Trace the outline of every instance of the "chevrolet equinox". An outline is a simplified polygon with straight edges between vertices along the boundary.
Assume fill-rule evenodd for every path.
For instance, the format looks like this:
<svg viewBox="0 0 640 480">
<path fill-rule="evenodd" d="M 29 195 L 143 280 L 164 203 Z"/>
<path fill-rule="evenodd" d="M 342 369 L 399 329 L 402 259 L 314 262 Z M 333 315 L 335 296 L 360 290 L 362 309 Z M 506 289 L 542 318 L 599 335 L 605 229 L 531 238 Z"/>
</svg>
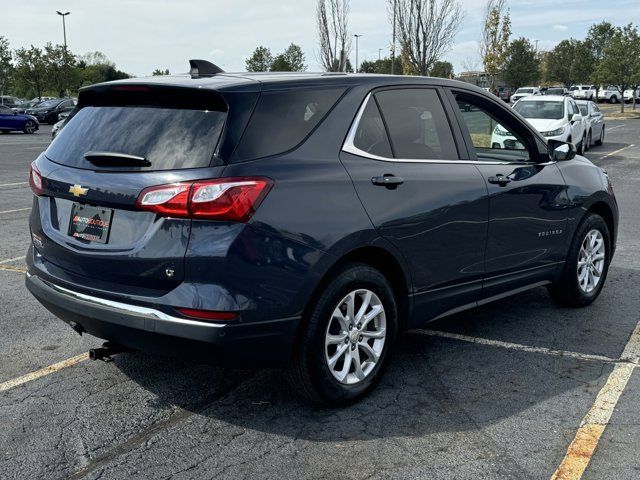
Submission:
<svg viewBox="0 0 640 480">
<path fill-rule="evenodd" d="M 438 318 L 543 285 L 558 304 L 575 307 L 590 305 L 601 292 L 615 247 L 619 211 L 607 173 L 579 155 L 572 144 L 544 138 L 504 102 L 472 85 L 445 79 L 356 74 L 228 74 L 209 62 L 193 59 L 190 74 L 117 81 L 82 88 L 76 108 L 49 147 L 30 166 L 30 184 L 34 194 L 30 223 L 32 241 L 27 256 L 26 286 L 45 307 L 76 330 L 107 340 L 111 345 L 170 355 L 185 355 L 232 367 L 285 365 L 293 386 L 306 397 L 327 405 L 346 405 L 363 397 L 380 381 L 399 333 Z M 510 139 L 504 142 L 491 142 L 497 131 Z"/>
</svg>

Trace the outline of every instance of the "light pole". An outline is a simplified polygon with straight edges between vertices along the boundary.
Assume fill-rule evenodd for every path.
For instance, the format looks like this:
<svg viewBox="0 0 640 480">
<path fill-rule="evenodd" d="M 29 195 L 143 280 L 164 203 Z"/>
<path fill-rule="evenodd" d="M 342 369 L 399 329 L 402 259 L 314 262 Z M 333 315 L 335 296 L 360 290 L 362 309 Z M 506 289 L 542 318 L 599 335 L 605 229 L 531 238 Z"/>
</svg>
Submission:
<svg viewBox="0 0 640 480">
<path fill-rule="evenodd" d="M 377 60 L 381 60 L 381 51 L 384 49 L 380 48 L 378 49 L 379 55 L 379 59 Z"/>
<path fill-rule="evenodd" d="M 65 72 L 63 90 L 66 95 L 66 87 L 67 53 L 67 49 L 66 30 L 66 26 L 65 17 L 71 13 L 72 12 L 67 12 L 63 13 L 59 11 L 55 12 L 62 17 L 63 25 L 64 47 L 64 52 L 63 56 Z"/>
<path fill-rule="evenodd" d="M 364 36 L 361 34 L 354 34 L 354 36 L 356 39 L 356 60 L 355 73 L 358 73 L 358 53 L 359 45 L 358 41 L 361 36 Z"/>
<path fill-rule="evenodd" d="M 396 0 L 394 0 L 393 5 L 393 26 L 392 41 L 391 58 L 392 62 L 391 63 L 391 75 L 395 74 L 395 59 L 396 37 Z"/>
</svg>

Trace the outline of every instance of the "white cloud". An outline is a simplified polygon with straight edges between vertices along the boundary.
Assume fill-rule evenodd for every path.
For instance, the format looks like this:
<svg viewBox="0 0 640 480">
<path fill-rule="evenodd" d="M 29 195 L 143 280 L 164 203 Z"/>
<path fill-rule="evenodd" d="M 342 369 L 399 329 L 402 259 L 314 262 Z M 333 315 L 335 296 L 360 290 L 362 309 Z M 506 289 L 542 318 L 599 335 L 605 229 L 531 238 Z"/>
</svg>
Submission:
<svg viewBox="0 0 640 480">
<path fill-rule="evenodd" d="M 568 30 L 569 27 L 565 25 L 560 24 L 556 24 L 552 27 L 554 31 L 564 31 Z"/>
</svg>

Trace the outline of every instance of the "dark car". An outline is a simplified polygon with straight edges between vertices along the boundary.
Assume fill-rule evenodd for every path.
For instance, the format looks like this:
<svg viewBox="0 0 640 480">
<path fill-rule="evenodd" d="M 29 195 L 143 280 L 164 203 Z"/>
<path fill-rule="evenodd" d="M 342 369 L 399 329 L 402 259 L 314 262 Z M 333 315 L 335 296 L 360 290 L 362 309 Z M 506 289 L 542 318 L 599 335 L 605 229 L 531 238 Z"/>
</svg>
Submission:
<svg viewBox="0 0 640 480">
<path fill-rule="evenodd" d="M 42 102 L 31 108 L 27 109 L 25 113 L 35 116 L 40 123 L 54 124 L 58 122 L 58 115 L 63 112 L 67 112 L 71 110 L 75 107 L 75 102 L 71 99 L 55 99 L 53 100 L 47 100 Z"/>
<path fill-rule="evenodd" d="M 549 142 L 498 98 L 466 83 L 437 78 L 331 74 L 226 74 L 208 62 L 194 61 L 191 75 L 132 79 L 82 88 L 77 110 L 45 152 L 31 164 L 30 181 L 34 194 L 26 286 L 43 305 L 77 331 L 109 340 L 96 357 L 130 348 L 170 355 L 185 355 L 232 367 L 286 365 L 293 385 L 308 398 L 330 405 L 345 405 L 362 397 L 380 380 L 400 331 L 538 286 L 546 286 L 557 303 L 579 307 L 593 303 L 603 287 L 615 245 L 619 210 L 606 172 L 576 154 L 571 143 Z M 503 149 L 491 148 L 491 133 L 497 127 L 516 139 Z"/>
<path fill-rule="evenodd" d="M 16 113 L 10 108 L 6 106 L 0 105 L 0 132 L 4 134 L 13 131 L 21 131 L 28 134 L 32 134 L 39 129 L 39 124 L 36 118 L 30 115 Z"/>
<path fill-rule="evenodd" d="M 13 111 L 19 113 L 24 113 L 28 110 L 36 107 L 42 101 L 38 100 L 31 100 L 33 101 L 28 101 L 17 104 L 15 107 L 11 107 Z"/>
</svg>

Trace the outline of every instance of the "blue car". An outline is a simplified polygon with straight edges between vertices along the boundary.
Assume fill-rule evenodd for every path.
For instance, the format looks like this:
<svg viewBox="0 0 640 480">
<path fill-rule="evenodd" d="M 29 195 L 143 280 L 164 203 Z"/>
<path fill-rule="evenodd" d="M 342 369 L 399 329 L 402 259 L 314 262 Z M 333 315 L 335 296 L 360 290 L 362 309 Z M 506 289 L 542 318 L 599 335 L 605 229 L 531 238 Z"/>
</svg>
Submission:
<svg viewBox="0 0 640 480">
<path fill-rule="evenodd" d="M 39 123 L 37 119 L 31 115 L 21 114 L 13 111 L 8 107 L 0 104 L 0 132 L 4 134 L 13 131 L 18 130 L 28 134 L 32 134 L 39 129 Z"/>
</svg>

